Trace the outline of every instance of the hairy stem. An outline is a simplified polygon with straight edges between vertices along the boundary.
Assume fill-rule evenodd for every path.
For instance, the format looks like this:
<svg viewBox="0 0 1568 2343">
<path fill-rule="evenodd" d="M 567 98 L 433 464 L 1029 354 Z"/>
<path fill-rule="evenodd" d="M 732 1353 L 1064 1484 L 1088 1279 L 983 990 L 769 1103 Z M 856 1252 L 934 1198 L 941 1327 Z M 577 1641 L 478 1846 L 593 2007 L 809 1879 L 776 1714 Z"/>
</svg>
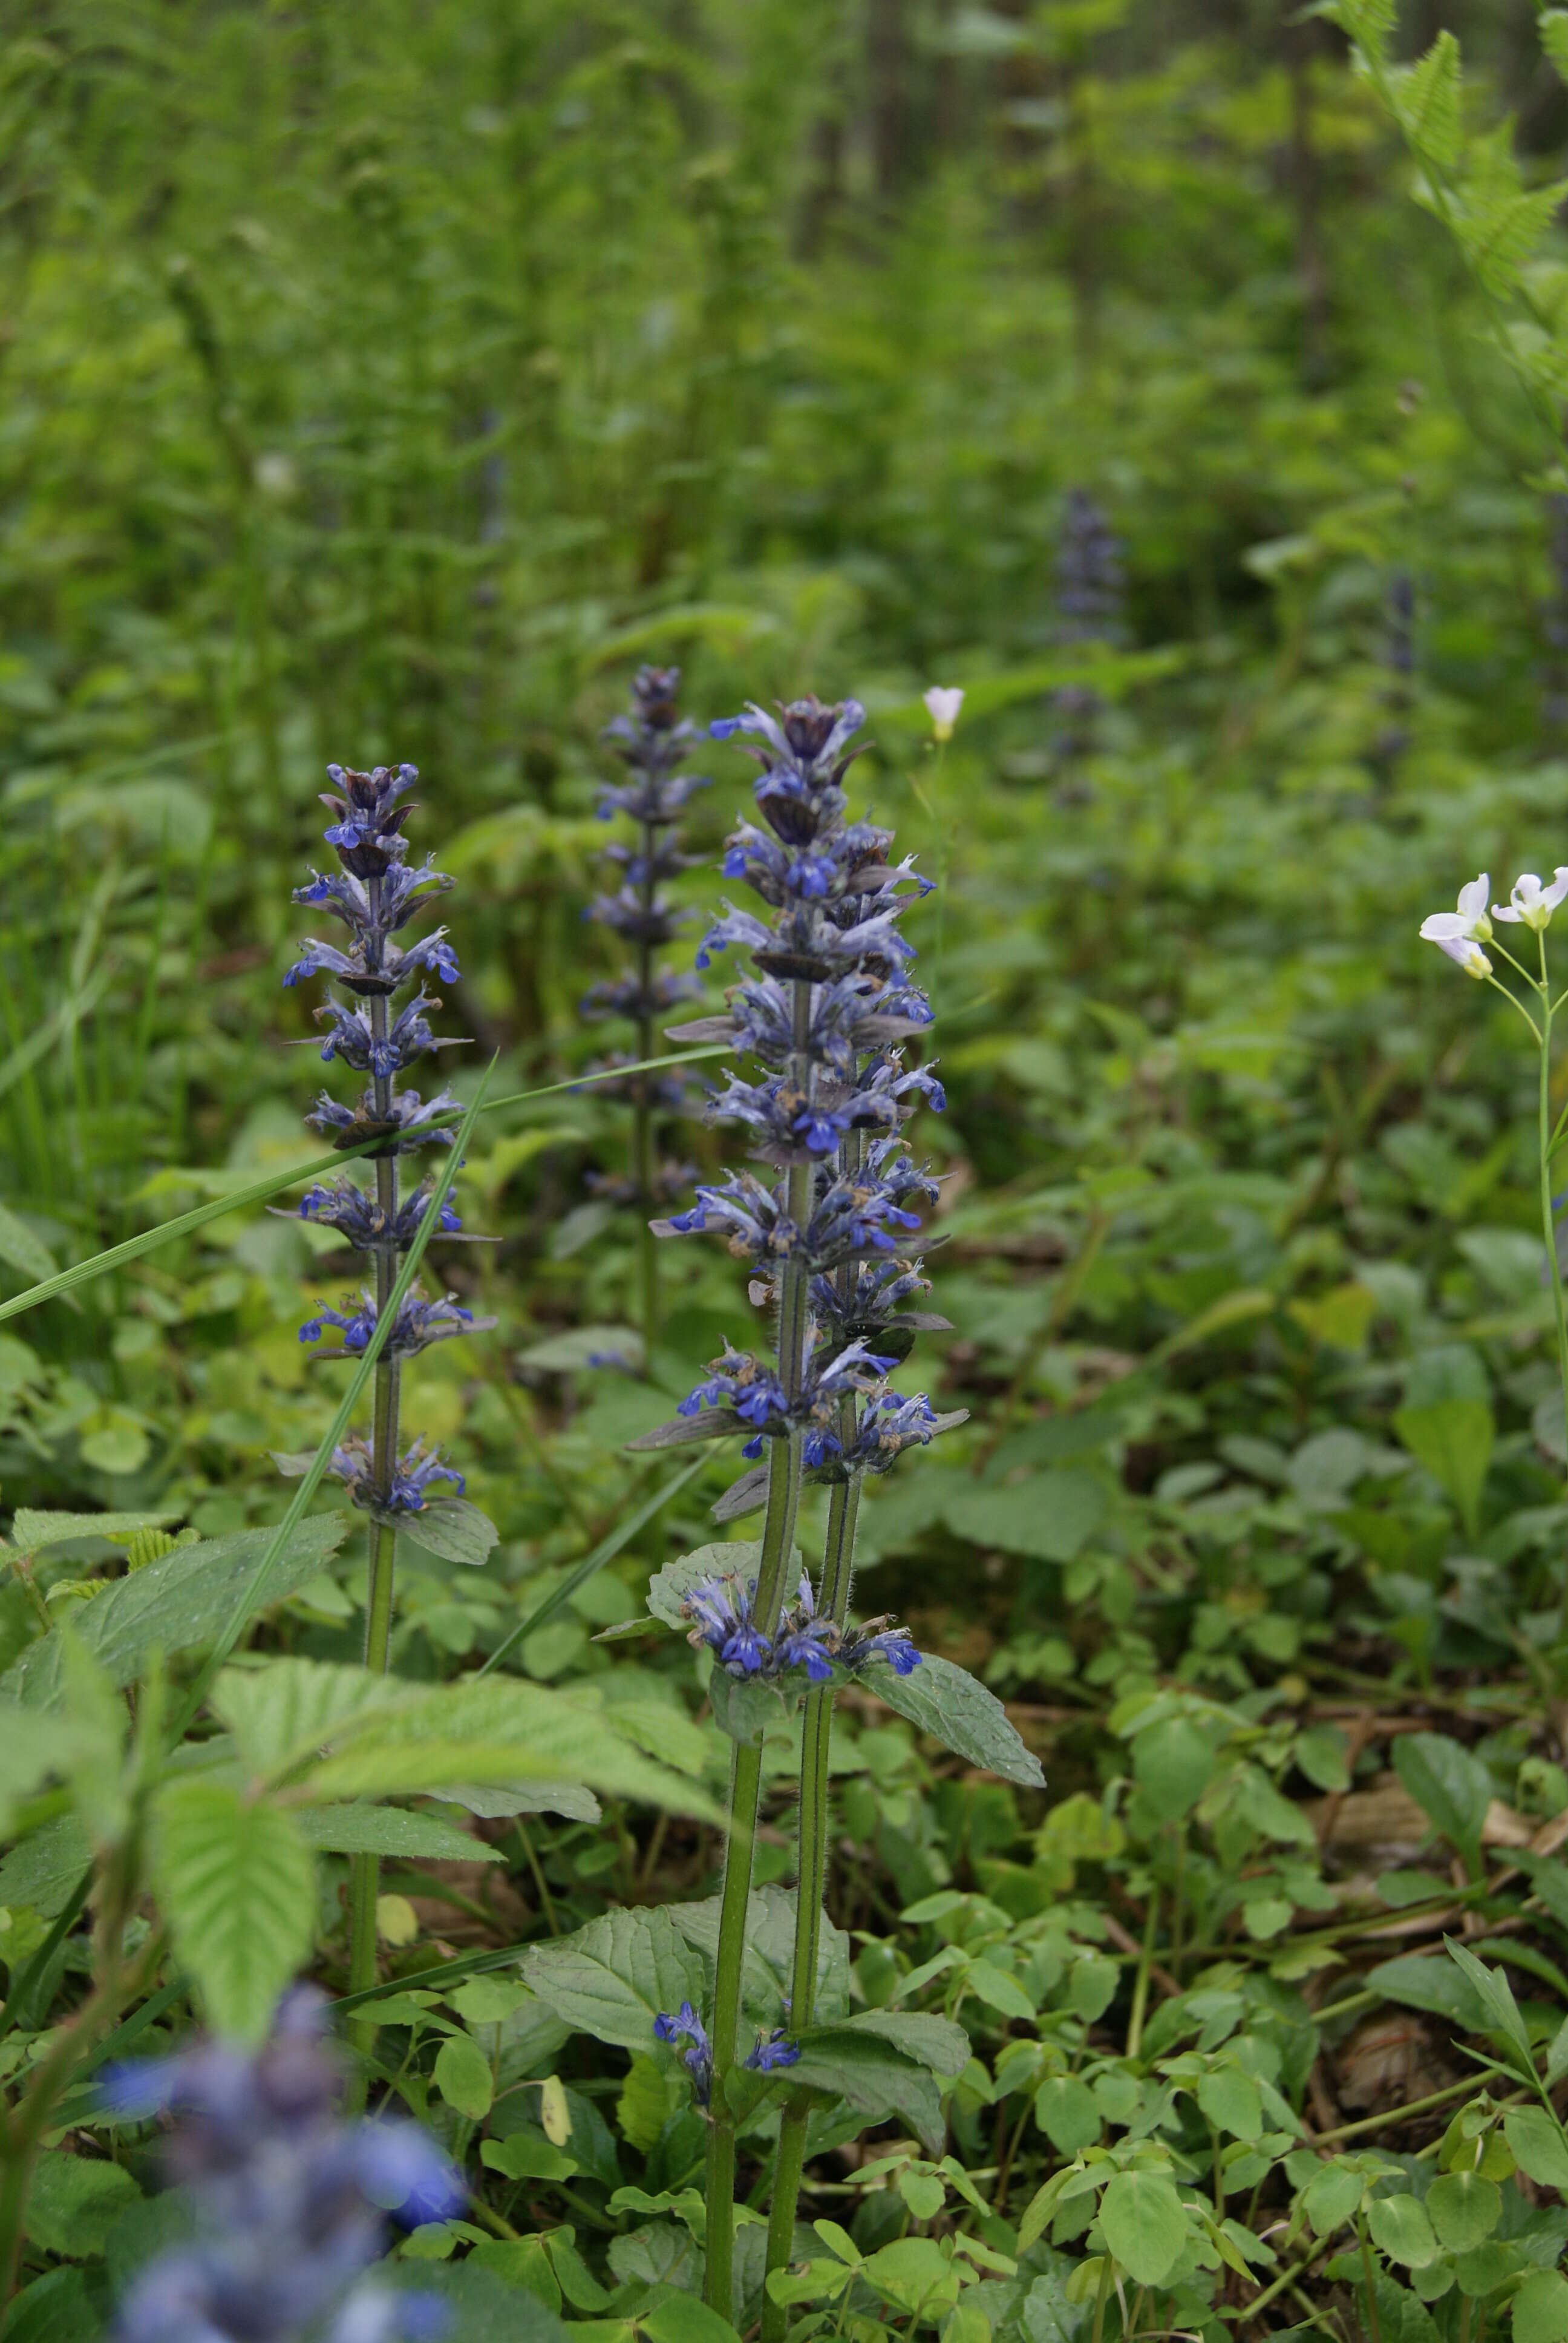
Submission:
<svg viewBox="0 0 1568 2343">
<path fill-rule="evenodd" d="M 649 1074 L 645 1070 L 635 1077 L 633 1120 L 633 1178 L 637 1188 L 638 1312 L 643 1342 L 643 1373 L 648 1374 L 658 1328 L 658 1245 L 649 1224 L 655 1206 L 655 1128 Z M 637 1021 L 637 1058 L 641 1062 L 654 1054 L 655 1035 L 651 1002 L 654 960 L 653 945 L 645 936 L 639 943 L 638 960 L 639 1011 Z M 654 866 L 658 842 L 657 826 L 646 820 L 641 826 L 644 876 L 638 890 L 646 919 L 651 919 L 658 891 Z"/>
<path fill-rule="evenodd" d="M 712 2073 L 707 2177 L 708 2225 L 706 2299 L 723 2318 L 733 2317 L 733 2246 L 736 2138 L 727 2085 L 736 2059 L 746 1933 L 760 1787 L 760 1748 L 738 1745 L 732 1766 L 729 1829 L 720 1909 L 711 2036 Z M 771 1634 L 778 1625 L 793 1548 L 801 1472 L 801 1433 L 795 1426 L 769 1442 L 769 1475 L 753 1614 L 763 1634 Z M 802 1258 L 788 1260 L 780 1273 L 778 1336 L 778 1375 L 788 1399 L 799 1396 L 805 1371 L 809 1286 Z M 794 984 L 794 1051 L 790 1071 L 804 1091 L 810 1081 L 807 1049 L 812 987 L 798 980 Z M 802 1230 L 809 1218 L 814 1190 L 809 1163 L 789 1168 L 787 1205 L 790 1219 Z"/>
<path fill-rule="evenodd" d="M 803 1725 L 799 1827 L 799 1861 L 789 2021 L 797 2036 L 813 2024 L 827 1865 L 833 1685 L 814 1685 L 806 1696 Z M 767 2270 L 785 2268 L 790 2260 L 810 2107 L 809 2100 L 798 2093 L 786 2103 L 781 2123 L 767 2247 Z M 819 1609 L 841 1626 L 848 1610 L 859 1491 L 859 1478 L 834 1486 L 831 1495 Z M 761 2328 L 762 2343 L 783 2343 L 788 2325 L 787 2311 L 765 2295 Z M 840 1434 L 847 1448 L 855 1435 L 855 1403 L 845 1399 Z"/>
<path fill-rule="evenodd" d="M 373 1515 L 368 1524 L 365 1664 L 380 1675 L 388 1673 L 394 1597 L 395 1534 L 384 1521 Z M 358 1855 L 351 1862 L 349 1904 L 349 1990 L 362 1992 L 377 1981 L 377 1912 L 380 1862 L 375 1855 Z M 400 1371 L 389 1342 L 376 1368 L 372 1447 L 372 1491 L 378 1508 L 388 1504 L 397 1462 L 399 1428 Z M 398 1208 L 398 1164 L 395 1151 L 375 1159 L 377 1201 L 386 1226 L 391 1226 Z M 374 1254 L 377 1321 L 388 1306 L 397 1270 L 392 1244 L 384 1242 Z M 352 2021 L 353 2041 L 364 2058 L 370 2057 L 378 2028 L 373 2015 Z M 371 996 L 369 1009 L 373 1042 L 386 1041 L 389 1007 L 385 994 Z M 391 1075 L 372 1076 L 377 1119 L 388 1120 L 395 1089 Z M 372 922 L 378 917 L 381 881 L 367 881 Z"/>
</svg>

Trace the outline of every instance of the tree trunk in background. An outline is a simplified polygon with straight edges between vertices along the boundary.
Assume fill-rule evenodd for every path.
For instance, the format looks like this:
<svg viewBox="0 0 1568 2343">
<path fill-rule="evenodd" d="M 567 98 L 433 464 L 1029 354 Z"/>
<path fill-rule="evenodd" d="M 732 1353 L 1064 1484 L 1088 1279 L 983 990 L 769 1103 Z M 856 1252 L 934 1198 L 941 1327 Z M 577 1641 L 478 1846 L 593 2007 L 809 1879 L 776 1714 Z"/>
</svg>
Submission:
<svg viewBox="0 0 1568 2343">
<path fill-rule="evenodd" d="M 1330 291 L 1321 221 L 1322 167 L 1313 137 L 1312 71 L 1319 46 L 1312 25 L 1292 25 L 1285 34 L 1291 96 L 1290 179 L 1296 214 L 1296 266 L 1302 302 L 1302 372 L 1308 388 L 1321 388 L 1330 374 Z"/>
<path fill-rule="evenodd" d="M 869 0 L 867 17 L 867 51 L 870 151 L 874 188 L 879 203 L 884 206 L 894 205 L 909 180 L 910 165 L 910 53 L 904 0 Z"/>
<path fill-rule="evenodd" d="M 809 137 L 810 163 L 799 210 L 795 243 L 797 256 L 807 263 L 818 258 L 829 228 L 842 202 L 845 139 L 843 116 L 836 113 L 819 116 L 812 126 Z"/>
</svg>

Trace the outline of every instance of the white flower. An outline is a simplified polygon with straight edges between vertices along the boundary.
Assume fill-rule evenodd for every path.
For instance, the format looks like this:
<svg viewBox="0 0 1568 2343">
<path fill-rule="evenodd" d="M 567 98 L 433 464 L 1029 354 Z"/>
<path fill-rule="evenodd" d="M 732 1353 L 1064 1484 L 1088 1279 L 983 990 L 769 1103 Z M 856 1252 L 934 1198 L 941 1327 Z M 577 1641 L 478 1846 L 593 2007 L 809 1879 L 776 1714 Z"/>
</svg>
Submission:
<svg viewBox="0 0 1568 2343">
<path fill-rule="evenodd" d="M 961 688 L 931 687 L 923 695 L 923 701 L 931 718 L 937 742 L 944 742 L 951 738 L 966 694 Z"/>
<path fill-rule="evenodd" d="M 1553 913 L 1568 894 L 1568 866 L 1557 866 L 1552 884 L 1543 890 L 1537 875 L 1524 872 L 1514 883 L 1508 906 L 1493 905 L 1493 913 L 1499 920 L 1513 923 L 1522 922 L 1539 932 L 1548 926 Z"/>
<path fill-rule="evenodd" d="M 1478 943 L 1472 939 L 1446 937 L 1438 939 L 1440 949 L 1458 964 L 1466 973 L 1479 980 L 1489 976 L 1492 971 L 1492 963 Z"/>
<path fill-rule="evenodd" d="M 1489 940 L 1493 931 L 1487 910 L 1490 875 L 1484 872 L 1461 889 L 1458 896 L 1456 911 L 1432 914 L 1423 920 L 1420 930 L 1421 938 L 1439 944 L 1462 964 L 1467 964 L 1465 954 L 1449 950 L 1455 943 L 1467 944 Z"/>
</svg>

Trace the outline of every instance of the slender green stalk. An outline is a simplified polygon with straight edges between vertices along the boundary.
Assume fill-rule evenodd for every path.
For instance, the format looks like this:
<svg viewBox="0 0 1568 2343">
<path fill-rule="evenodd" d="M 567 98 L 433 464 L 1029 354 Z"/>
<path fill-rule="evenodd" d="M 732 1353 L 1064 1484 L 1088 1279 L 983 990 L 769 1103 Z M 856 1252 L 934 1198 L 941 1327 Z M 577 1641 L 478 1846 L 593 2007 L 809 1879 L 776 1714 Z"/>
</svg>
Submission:
<svg viewBox="0 0 1568 2343">
<path fill-rule="evenodd" d="M 729 1824 L 719 1918 L 711 2034 L 712 2070 L 706 2194 L 708 2215 L 706 2299 L 723 2318 L 733 2317 L 733 2252 L 736 2134 L 728 2086 L 736 2062 L 747 1924 L 761 1780 L 761 1748 L 737 1744 L 732 1763 Z M 769 1443 L 769 1474 L 753 1615 L 761 1633 L 770 1635 L 779 1624 L 793 1548 L 801 1475 L 802 1433 L 794 1427 Z M 779 1378 L 788 1400 L 797 1398 L 803 1382 L 809 1319 L 809 1280 L 799 1258 L 787 1262 L 780 1272 L 777 1352 Z M 810 1084 L 808 1048 L 812 987 L 799 979 L 793 983 L 794 1036 L 792 1071 L 803 1091 Z M 811 1216 L 813 1171 L 809 1163 L 790 1167 L 786 1208 L 797 1227 L 804 1228 Z"/>
<path fill-rule="evenodd" d="M 386 1519 L 373 1513 L 367 1524 L 365 1664 L 372 1673 L 384 1675 L 389 1671 L 397 1536 Z M 351 1991 L 362 1992 L 377 1979 L 377 1910 L 380 1870 L 378 1855 L 367 1852 L 352 1857 L 350 1875 L 348 1982 Z M 399 1431 L 400 1368 L 389 1347 L 377 1363 L 372 1434 L 372 1488 L 377 1507 L 388 1507 L 397 1464 Z M 377 1157 L 375 1166 L 377 1206 L 388 1229 L 395 1224 L 399 1201 L 398 1157 L 391 1151 Z M 394 1250 L 384 1242 L 374 1255 L 378 1324 L 389 1313 L 396 1274 Z M 377 1074 L 372 1081 L 377 1115 L 383 1124 L 391 1120 L 395 1090 L 392 1076 Z M 385 1044 L 388 1025 L 387 997 L 376 995 L 369 1003 L 373 1043 Z M 368 2058 L 377 2029 L 373 2014 L 355 2019 L 351 2030 L 357 2047 Z M 378 915 L 381 880 L 367 881 L 372 922 Z"/>
<path fill-rule="evenodd" d="M 799 2035 L 813 2023 L 827 1865 L 833 1689 L 831 1683 L 812 1686 L 804 1704 L 799 1825 L 799 1861 L 789 2017 L 791 2030 Z M 810 2099 L 798 2093 L 785 2102 L 769 2214 L 767 2271 L 787 2267 L 791 2256 L 810 2108 Z M 841 1626 L 847 1615 L 860 1484 L 857 1477 L 834 1486 L 831 1496 L 818 1610 Z M 764 2295 L 761 2343 L 781 2343 L 788 2328 L 787 2309 Z M 855 1404 L 846 1398 L 841 1435 L 847 1449 L 854 1438 Z"/>
<path fill-rule="evenodd" d="M 633 1122 L 633 1177 L 637 1191 L 638 1314 L 643 1343 L 643 1371 L 649 1373 L 659 1325 L 659 1292 L 658 1245 L 650 1223 L 655 1209 L 655 1137 L 653 1104 L 647 1068 L 634 1078 Z M 647 914 L 651 916 L 658 884 L 650 870 L 657 846 L 657 831 L 651 823 L 643 824 L 643 860 L 650 869 L 639 890 Z M 638 1019 L 637 1058 L 645 1061 L 653 1055 L 655 1036 L 651 1015 L 646 1008 Z M 647 1003 L 653 978 L 653 947 L 645 939 L 638 947 L 639 997 Z"/>
<path fill-rule="evenodd" d="M 1552 1194 L 1551 1161 L 1554 1141 L 1550 1100 L 1551 1045 L 1554 1005 L 1550 997 L 1544 930 L 1538 934 L 1541 967 L 1540 988 L 1542 1006 L 1538 1094 L 1539 1180 L 1543 1232 L 1551 1277 L 1564 1421 L 1564 1466 L 1568 1471 L 1568 1318 L 1557 1245 Z"/>
</svg>

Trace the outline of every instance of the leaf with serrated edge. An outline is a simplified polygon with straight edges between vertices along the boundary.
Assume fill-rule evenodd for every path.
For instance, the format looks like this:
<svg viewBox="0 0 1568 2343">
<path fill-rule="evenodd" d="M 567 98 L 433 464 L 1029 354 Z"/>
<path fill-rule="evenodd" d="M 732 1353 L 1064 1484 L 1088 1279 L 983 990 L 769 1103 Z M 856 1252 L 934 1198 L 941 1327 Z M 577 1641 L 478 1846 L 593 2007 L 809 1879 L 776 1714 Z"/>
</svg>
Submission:
<svg viewBox="0 0 1568 2343">
<path fill-rule="evenodd" d="M 789 2071 L 790 2085 L 826 2093 L 873 2123 L 893 2115 L 910 2126 L 930 2156 L 940 2155 L 946 2133 L 937 2086 L 929 2070 L 903 2056 L 889 2044 L 854 2036 L 842 2027 L 816 2042 L 809 2036 L 801 2045 L 799 2058 Z"/>
<path fill-rule="evenodd" d="M 617 1909 L 600 1916 L 568 1937 L 529 1948 L 520 1962 L 522 1976 L 538 1996 L 567 2025 L 607 2043 L 635 2051 L 648 2050 L 654 2043 L 653 2021 L 658 2014 L 678 2012 L 683 2001 L 702 2002 L 705 1987 L 701 1963 L 661 1908 Z"/>
<path fill-rule="evenodd" d="M 960 2074 L 971 2054 L 970 2038 L 958 2023 L 931 2013 L 905 2013 L 889 2009 L 862 2010 L 838 2026 L 813 2027 L 812 2037 L 830 2046 L 847 2035 L 869 2036 L 884 2040 L 908 2057 L 946 2079 Z"/>
<path fill-rule="evenodd" d="M 280 1994 L 309 1954 L 316 1914 L 312 1856 L 293 1817 L 266 1803 L 247 1803 L 235 1786 L 196 1776 L 166 1783 L 155 1801 L 153 1838 L 155 1889 L 181 1961 L 196 1981 L 215 2032 L 244 2043 L 256 2044 L 266 2037 Z"/>
<path fill-rule="evenodd" d="M 1045 1778 L 1039 1760 L 1029 1751 L 995 1695 L 965 1671 L 939 1655 L 927 1654 L 909 1676 L 900 1677 L 886 1662 L 875 1662 L 864 1672 L 865 1687 L 899 1714 L 970 1764 L 1022 1785 L 1041 1787 Z"/>
<path fill-rule="evenodd" d="M 743 2002 L 749 2013 L 771 2024 L 779 2023 L 790 1986 L 796 1920 L 796 1891 L 769 1884 L 754 1889 L 748 1906 Z M 815 2005 L 819 2017 L 831 2020 L 848 2012 L 849 1996 L 849 1940 L 824 1912 L 819 1936 Z M 716 1896 L 664 1906 L 678 1930 L 712 1966 L 717 1957 L 721 1898 Z"/>
<path fill-rule="evenodd" d="M 647 1801 L 708 1820 L 720 1819 L 712 1800 L 698 1786 L 642 1755 L 617 1732 L 611 1716 L 543 1687 L 499 1676 L 429 1690 L 387 1708 L 363 1710 L 335 1733 L 327 1755 L 305 1774 L 298 1794 L 318 1804 L 348 1797 L 437 1790 L 446 1780 L 466 1783 L 574 1780 L 613 1795 Z"/>
<path fill-rule="evenodd" d="M 316 1850 L 354 1855 L 371 1854 L 417 1862 L 445 1861 L 492 1862 L 501 1859 L 498 1852 L 477 1838 L 428 1815 L 363 1803 L 302 1810 L 296 1818 L 303 1839 Z"/>
<path fill-rule="evenodd" d="M 419 1697 L 424 1687 L 413 1687 L 360 1666 L 292 1657 L 274 1657 L 261 1669 L 230 1667 L 218 1677 L 209 1702 L 213 1714 L 232 1731 L 242 1759 L 256 1776 L 272 1779 L 326 1745 L 345 1725 L 362 1711 Z"/>
<path fill-rule="evenodd" d="M 73 1629 L 119 1689 L 140 1676 L 155 1649 L 166 1656 L 210 1642 L 228 1625 L 236 1600 L 249 1589 L 274 1534 L 263 1528 L 176 1549 L 127 1577 L 117 1579 L 72 1614 Z M 256 1611 L 281 1600 L 318 1574 L 349 1526 L 346 1513 L 334 1511 L 302 1519 L 276 1562 L 266 1585 L 255 1591 Z M 57 1629 L 30 1646 L 0 1680 L 0 1694 L 37 1708 L 54 1707 L 60 1698 L 60 1647 Z"/>
</svg>

